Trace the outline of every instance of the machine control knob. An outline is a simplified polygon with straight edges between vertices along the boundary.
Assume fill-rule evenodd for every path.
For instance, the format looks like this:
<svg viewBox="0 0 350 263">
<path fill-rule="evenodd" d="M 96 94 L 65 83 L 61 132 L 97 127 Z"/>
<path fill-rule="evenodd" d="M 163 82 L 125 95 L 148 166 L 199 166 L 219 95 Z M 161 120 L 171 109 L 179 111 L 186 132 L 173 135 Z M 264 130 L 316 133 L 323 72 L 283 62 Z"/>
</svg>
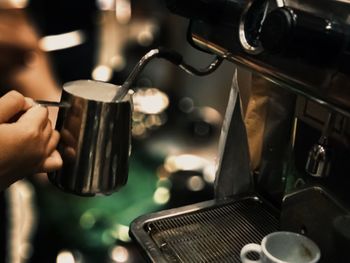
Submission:
<svg viewBox="0 0 350 263">
<path fill-rule="evenodd" d="M 343 29 L 339 23 L 302 11 L 286 7 L 282 7 L 274 10 L 267 15 L 263 23 L 260 35 L 261 44 L 265 51 L 271 53 L 282 53 L 289 56 L 301 57 L 312 63 L 324 64 L 328 64 L 332 61 L 338 58 L 344 48 L 346 39 Z"/>
</svg>

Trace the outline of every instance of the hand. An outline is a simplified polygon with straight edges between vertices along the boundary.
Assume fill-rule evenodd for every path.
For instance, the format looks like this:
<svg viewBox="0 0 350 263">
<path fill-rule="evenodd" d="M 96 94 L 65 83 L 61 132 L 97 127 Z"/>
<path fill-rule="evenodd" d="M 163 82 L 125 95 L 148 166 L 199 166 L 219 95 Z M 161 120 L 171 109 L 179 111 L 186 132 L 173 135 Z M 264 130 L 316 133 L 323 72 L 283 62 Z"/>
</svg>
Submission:
<svg viewBox="0 0 350 263">
<path fill-rule="evenodd" d="M 41 172 L 48 172 L 59 169 L 62 165 L 62 160 L 58 152 L 55 150 L 59 139 L 59 133 L 53 130 L 50 120 L 48 118 L 48 112 L 47 108 L 37 105 L 17 92 L 11 91 L 0 98 L 0 189 L 4 189 L 14 182 L 26 176 Z M 10 120 L 21 114 L 19 118 L 13 122 Z"/>
</svg>

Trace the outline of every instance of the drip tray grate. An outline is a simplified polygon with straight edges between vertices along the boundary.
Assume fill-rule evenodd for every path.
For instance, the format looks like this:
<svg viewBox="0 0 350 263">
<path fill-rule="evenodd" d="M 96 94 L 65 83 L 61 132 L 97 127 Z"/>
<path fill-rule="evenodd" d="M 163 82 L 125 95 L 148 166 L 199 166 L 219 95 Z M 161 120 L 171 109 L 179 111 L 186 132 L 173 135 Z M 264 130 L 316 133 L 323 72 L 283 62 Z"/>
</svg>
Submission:
<svg viewBox="0 0 350 263">
<path fill-rule="evenodd" d="M 248 243 L 260 243 L 264 236 L 278 229 L 278 217 L 275 209 L 254 197 L 237 200 L 222 204 L 203 207 L 195 211 L 181 213 L 174 216 L 176 209 L 169 210 L 170 212 L 168 216 L 161 214 L 161 218 L 148 218 L 143 224 L 143 231 L 147 233 L 149 240 L 145 240 L 145 235 L 143 238 L 137 237 L 137 231 L 131 230 L 132 234 L 144 249 L 154 262 L 160 262 L 160 260 L 153 255 L 161 255 L 163 262 L 235 262 L 240 263 L 240 251 L 243 246 Z M 158 252 L 154 253 L 155 248 Z M 155 247 L 151 247 L 153 243 Z"/>
</svg>

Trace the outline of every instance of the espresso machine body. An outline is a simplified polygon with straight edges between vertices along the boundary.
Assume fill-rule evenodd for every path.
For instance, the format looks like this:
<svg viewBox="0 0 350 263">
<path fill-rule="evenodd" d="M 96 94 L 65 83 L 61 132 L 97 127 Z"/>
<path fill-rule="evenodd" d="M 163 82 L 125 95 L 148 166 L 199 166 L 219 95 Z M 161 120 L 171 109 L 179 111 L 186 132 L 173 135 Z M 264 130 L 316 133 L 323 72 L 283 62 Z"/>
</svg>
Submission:
<svg viewBox="0 0 350 263">
<path fill-rule="evenodd" d="M 350 2 L 339 0 L 214 0 L 178 1 L 168 0 L 167 5 L 171 12 L 189 18 L 188 40 L 195 48 L 220 56 L 232 62 L 237 68 L 233 82 L 219 145 L 219 161 L 215 185 L 215 200 L 178 209 L 142 216 L 134 221 L 131 228 L 131 235 L 141 246 L 151 261 L 163 262 L 240 262 L 235 253 L 254 235 L 257 243 L 265 234 L 278 230 L 286 230 L 304 234 L 316 242 L 321 250 L 321 262 L 350 262 L 346 249 L 350 247 L 350 196 L 349 192 L 350 178 L 348 168 L 350 161 L 349 127 L 350 105 Z M 248 91 L 240 86 L 240 75 L 245 75 L 251 84 Z M 230 231 L 228 236 L 220 236 L 222 226 Z M 185 247 L 177 246 L 175 239 L 182 241 Z M 192 232 L 191 243 L 185 236 Z M 254 225 L 253 230 L 246 225 Z M 200 261 L 194 260 L 201 255 Z M 209 232 L 202 233 L 203 228 Z"/>
</svg>

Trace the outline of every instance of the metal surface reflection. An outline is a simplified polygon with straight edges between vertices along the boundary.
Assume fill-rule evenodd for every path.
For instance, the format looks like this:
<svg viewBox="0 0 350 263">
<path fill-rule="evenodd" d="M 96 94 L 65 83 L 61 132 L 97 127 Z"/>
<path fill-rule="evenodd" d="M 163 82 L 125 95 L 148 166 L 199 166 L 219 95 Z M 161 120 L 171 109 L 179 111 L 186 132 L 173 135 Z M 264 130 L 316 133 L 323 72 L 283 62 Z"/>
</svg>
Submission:
<svg viewBox="0 0 350 263">
<path fill-rule="evenodd" d="M 117 86 L 105 83 L 90 81 L 75 81 L 64 85 L 62 100 L 70 103 L 71 107 L 63 109 L 59 112 L 57 127 L 61 135 L 61 140 L 58 147 L 63 159 L 63 168 L 59 171 L 49 175 L 50 180 L 57 186 L 66 191 L 81 195 L 109 194 L 117 190 L 126 183 L 128 172 L 128 159 L 130 152 L 130 148 L 131 140 L 130 136 L 131 126 L 131 102 L 129 97 L 122 101 L 117 103 L 110 100 L 106 97 L 108 93 L 112 96 L 116 92 Z M 82 93 L 79 97 L 77 91 L 70 88 L 75 85 L 82 87 Z M 89 88 L 93 98 L 86 97 L 89 92 Z M 102 95 L 97 95 L 94 93 L 101 93 Z"/>
</svg>

